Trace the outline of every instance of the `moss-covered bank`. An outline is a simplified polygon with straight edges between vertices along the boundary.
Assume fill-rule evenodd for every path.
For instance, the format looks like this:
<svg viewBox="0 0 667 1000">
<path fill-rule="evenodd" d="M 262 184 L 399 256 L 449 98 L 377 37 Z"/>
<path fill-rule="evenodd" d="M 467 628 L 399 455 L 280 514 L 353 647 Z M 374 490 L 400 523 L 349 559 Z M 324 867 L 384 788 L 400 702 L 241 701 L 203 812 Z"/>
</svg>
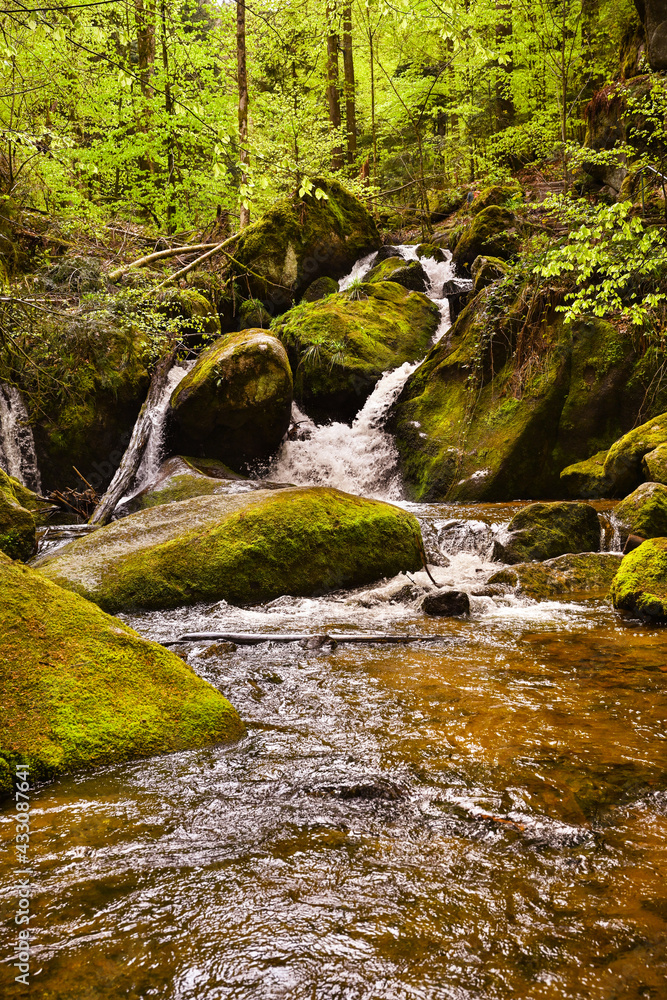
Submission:
<svg viewBox="0 0 667 1000">
<path fill-rule="evenodd" d="M 0 761 L 12 766 L 19 761 L 30 764 L 32 778 L 43 779 L 84 768 L 236 739 L 244 733 L 243 723 L 227 700 L 171 652 L 138 636 L 133 630 L 77 595 L 58 587 L 39 573 L 0 555 Z"/>
<path fill-rule="evenodd" d="M 54 582 L 80 593 L 110 612 L 131 608 L 167 608 L 199 601 L 223 599 L 236 604 L 261 603 L 284 594 L 313 595 L 363 584 L 421 566 L 421 533 L 414 516 L 386 503 L 352 496 L 331 488 L 291 488 L 230 496 L 208 496 L 161 506 L 127 517 L 65 547 L 38 562 L 42 572 Z"/>
</svg>

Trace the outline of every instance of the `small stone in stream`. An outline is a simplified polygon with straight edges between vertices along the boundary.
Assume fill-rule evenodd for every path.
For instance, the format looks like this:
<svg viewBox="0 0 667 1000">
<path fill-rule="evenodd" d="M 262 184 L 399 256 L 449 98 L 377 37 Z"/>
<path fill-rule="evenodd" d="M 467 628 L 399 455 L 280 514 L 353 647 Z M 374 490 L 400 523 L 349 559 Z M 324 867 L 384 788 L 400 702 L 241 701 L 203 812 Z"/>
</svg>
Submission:
<svg viewBox="0 0 667 1000">
<path fill-rule="evenodd" d="M 392 800 L 397 800 L 400 796 L 400 790 L 386 782 L 378 782 L 376 783 L 362 783 L 354 785 L 341 789 L 339 793 L 340 798 L 346 800 L 356 799 L 369 800 L 377 799 Z"/>
<path fill-rule="evenodd" d="M 326 635 L 315 635 L 303 641 L 301 644 L 305 649 L 319 649 L 333 641 Z"/>
<path fill-rule="evenodd" d="M 404 256 L 400 249 L 396 246 L 389 245 L 385 245 L 378 251 L 373 261 L 373 266 L 393 257 L 397 257 L 404 258 Z"/>
<path fill-rule="evenodd" d="M 623 554 L 625 555 L 630 552 L 639 547 L 646 539 L 641 536 L 634 534 L 630 534 L 627 539 L 625 545 L 623 549 Z"/>
<path fill-rule="evenodd" d="M 199 654 L 200 658 L 207 659 L 234 652 L 238 649 L 236 643 L 223 641 L 214 643 L 206 648 L 203 652 Z"/>
<path fill-rule="evenodd" d="M 467 593 L 458 591 L 445 591 L 426 596 L 422 603 L 422 610 L 428 615 L 434 617 L 454 617 L 468 614 L 470 610 L 470 601 Z"/>
</svg>

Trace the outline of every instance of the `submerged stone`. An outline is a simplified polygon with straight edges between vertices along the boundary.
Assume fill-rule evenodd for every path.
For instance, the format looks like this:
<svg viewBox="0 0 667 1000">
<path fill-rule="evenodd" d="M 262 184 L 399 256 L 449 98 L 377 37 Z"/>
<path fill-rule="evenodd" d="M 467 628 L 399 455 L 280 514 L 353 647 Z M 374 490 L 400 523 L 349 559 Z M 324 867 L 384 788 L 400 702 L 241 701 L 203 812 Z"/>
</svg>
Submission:
<svg viewBox="0 0 667 1000">
<path fill-rule="evenodd" d="M 611 595 L 614 606 L 617 610 L 633 613 L 649 621 L 662 624 L 667 623 L 667 537 L 647 540 L 632 552 L 625 556 L 611 586 Z"/>
<path fill-rule="evenodd" d="M 614 511 L 614 517 L 619 526 L 622 542 L 630 535 L 637 535 L 645 539 L 667 536 L 667 486 L 657 483 L 644 483 L 617 505 Z"/>
<path fill-rule="evenodd" d="M 264 330 L 247 330 L 221 338 L 201 355 L 194 367 L 182 380 L 171 397 L 172 419 L 172 439 L 175 450 L 185 454 L 219 459 L 237 471 L 254 462 L 266 460 L 278 447 L 289 426 L 292 400 L 292 376 L 286 352 L 278 339 Z"/>
<path fill-rule="evenodd" d="M 563 595 L 581 594 L 590 597 L 604 597 L 608 592 L 612 581 L 621 563 L 622 556 L 615 553 L 582 552 L 565 554 L 542 562 L 520 563 L 504 569 L 489 578 L 488 583 L 490 587 L 505 585 L 519 589 L 525 596 L 538 600 L 546 600 Z"/>
<path fill-rule="evenodd" d="M 418 521 L 410 514 L 387 503 L 353 496 L 331 488 L 288 488 L 274 491 L 262 490 L 229 496 L 207 496 L 160 506 L 127 517 L 71 543 L 35 563 L 49 579 L 88 598 L 109 611 L 137 608 L 167 608 L 208 600 L 223 600 L 239 605 L 262 603 L 282 595 L 311 596 L 343 588 L 359 586 L 421 566 L 422 541 Z"/>
<path fill-rule="evenodd" d="M 494 544 L 493 559 L 511 564 L 536 560 L 544 560 L 568 553 L 597 552 L 600 546 L 600 526 L 596 510 L 590 504 L 571 502 L 533 503 L 517 513 L 510 522 L 506 531 Z"/>
<path fill-rule="evenodd" d="M 19 761 L 29 764 L 32 779 L 44 779 L 84 768 L 237 739 L 245 732 L 242 722 L 227 700 L 168 650 L 142 638 L 124 623 L 104 613 L 97 606 L 47 580 L 43 575 L 0 555 L 0 758 L 11 765 Z"/>
</svg>

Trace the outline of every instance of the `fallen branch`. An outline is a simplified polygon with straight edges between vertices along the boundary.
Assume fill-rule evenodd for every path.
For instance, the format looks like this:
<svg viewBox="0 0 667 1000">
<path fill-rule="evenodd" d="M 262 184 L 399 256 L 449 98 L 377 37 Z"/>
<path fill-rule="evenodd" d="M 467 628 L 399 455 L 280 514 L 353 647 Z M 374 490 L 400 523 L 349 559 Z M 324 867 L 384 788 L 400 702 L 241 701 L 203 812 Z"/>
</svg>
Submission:
<svg viewBox="0 0 667 1000">
<path fill-rule="evenodd" d="M 196 259 L 177 272 L 165 279 L 162 283 L 157 286 L 157 290 L 162 288 L 185 275 L 194 268 L 212 256 L 224 247 L 226 243 L 222 243 L 215 245 L 206 253 Z"/>
<path fill-rule="evenodd" d="M 152 377 L 148 393 L 134 427 L 131 438 L 120 464 L 106 492 L 95 508 L 89 520 L 89 525 L 101 526 L 108 523 L 118 502 L 131 485 L 138 470 L 152 429 L 151 413 L 159 401 L 165 388 L 169 372 L 173 364 L 176 352 L 175 347 L 167 357 L 160 362 Z"/>
<path fill-rule="evenodd" d="M 107 276 L 107 280 L 113 283 L 117 281 L 126 273 L 130 270 L 137 267 L 142 267 L 157 261 L 182 254 L 190 254 L 196 252 L 213 248 L 217 250 L 222 247 L 230 244 L 237 239 L 240 233 L 237 233 L 221 244 L 207 243 L 182 246 L 160 251 L 150 254 L 110 272 Z"/>
<path fill-rule="evenodd" d="M 257 645 L 270 642 L 287 643 L 309 641 L 313 640 L 320 644 L 328 642 L 337 643 L 384 643 L 399 644 L 424 641 L 442 641 L 442 635 L 421 636 L 395 635 L 382 633 L 378 634 L 325 634 L 317 635 L 301 633 L 297 634 L 287 633 L 263 634 L 223 632 L 206 632 L 202 633 L 188 633 L 175 640 L 164 642 L 165 647 L 183 642 L 214 641 L 225 641 L 232 642 L 238 645 Z"/>
</svg>

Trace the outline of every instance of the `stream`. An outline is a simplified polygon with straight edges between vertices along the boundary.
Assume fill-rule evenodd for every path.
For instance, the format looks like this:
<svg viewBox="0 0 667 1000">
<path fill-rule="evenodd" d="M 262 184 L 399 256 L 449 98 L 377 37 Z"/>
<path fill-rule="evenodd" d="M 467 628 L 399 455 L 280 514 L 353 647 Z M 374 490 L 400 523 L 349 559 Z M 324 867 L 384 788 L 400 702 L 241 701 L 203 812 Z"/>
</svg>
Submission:
<svg viewBox="0 0 667 1000">
<path fill-rule="evenodd" d="M 100 769 L 40 788 L 32 795 L 33 941 L 31 994 L 47 1000 L 507 1000 L 665 1000 L 667 991 L 667 632 L 622 619 L 606 601 L 567 598 L 539 603 L 510 594 L 492 597 L 477 593 L 488 571 L 491 539 L 522 504 L 419 505 L 403 500 L 390 440 L 382 420 L 409 372 L 387 373 L 352 426 L 305 424 L 302 435 L 284 445 L 270 472 L 282 481 L 323 483 L 396 501 L 419 516 L 432 572 L 440 582 L 471 594 L 471 615 L 460 619 L 428 619 L 419 608 L 424 572 L 317 598 L 284 597 L 250 609 L 219 603 L 121 617 L 144 636 L 164 643 L 192 631 L 378 632 L 438 637 L 437 641 L 403 646 L 276 644 L 246 647 L 208 640 L 176 647 L 195 670 L 228 696 L 247 724 L 247 736 L 236 745 L 184 752 Z M 13 948 L 12 815 L 6 806 L 0 813 L 3 954 Z M 0 996 L 11 996 L 8 966 L 0 966 Z M 599 504 L 603 529 L 611 505 Z M 441 337 L 448 326 L 443 299 Z"/>
</svg>

